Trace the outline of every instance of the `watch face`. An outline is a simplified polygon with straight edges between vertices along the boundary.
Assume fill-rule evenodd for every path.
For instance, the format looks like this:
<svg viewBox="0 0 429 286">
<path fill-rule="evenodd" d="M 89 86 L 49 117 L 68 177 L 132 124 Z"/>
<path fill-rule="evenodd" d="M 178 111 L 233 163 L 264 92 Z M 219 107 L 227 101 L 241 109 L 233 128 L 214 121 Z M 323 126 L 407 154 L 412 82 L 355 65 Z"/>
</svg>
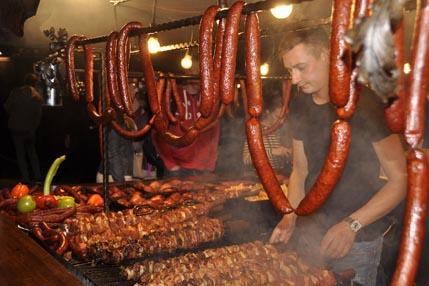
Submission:
<svg viewBox="0 0 429 286">
<path fill-rule="evenodd" d="M 362 226 L 359 221 L 355 220 L 351 222 L 350 225 L 351 229 L 355 232 L 357 232 Z"/>
</svg>

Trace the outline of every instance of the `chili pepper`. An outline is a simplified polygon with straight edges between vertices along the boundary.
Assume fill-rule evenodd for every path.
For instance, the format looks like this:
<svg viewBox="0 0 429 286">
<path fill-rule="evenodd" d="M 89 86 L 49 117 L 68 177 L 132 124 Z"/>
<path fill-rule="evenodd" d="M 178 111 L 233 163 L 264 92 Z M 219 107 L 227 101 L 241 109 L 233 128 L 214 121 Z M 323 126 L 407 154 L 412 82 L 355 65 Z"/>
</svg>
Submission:
<svg viewBox="0 0 429 286">
<path fill-rule="evenodd" d="M 44 184 L 43 195 L 35 195 L 34 198 L 36 202 L 37 207 L 41 209 L 53 208 L 57 207 L 58 203 L 58 200 L 53 196 L 55 195 L 50 194 L 50 189 L 51 183 L 58 169 L 60 164 L 65 160 L 66 156 L 64 155 L 62 156 L 57 158 L 51 165 L 45 178 Z"/>
</svg>

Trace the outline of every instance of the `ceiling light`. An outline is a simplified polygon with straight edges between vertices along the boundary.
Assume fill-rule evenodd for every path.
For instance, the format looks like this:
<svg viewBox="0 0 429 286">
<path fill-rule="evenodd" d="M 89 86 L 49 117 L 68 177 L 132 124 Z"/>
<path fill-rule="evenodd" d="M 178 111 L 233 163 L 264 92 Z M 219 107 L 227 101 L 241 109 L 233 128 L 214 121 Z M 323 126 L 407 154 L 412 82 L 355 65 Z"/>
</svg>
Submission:
<svg viewBox="0 0 429 286">
<path fill-rule="evenodd" d="M 271 12 L 274 17 L 278 19 L 284 19 L 288 17 L 292 12 L 292 6 L 291 4 L 289 5 L 279 5 L 271 9 Z"/>
<path fill-rule="evenodd" d="M 149 52 L 153 54 L 158 52 L 160 49 L 160 44 L 157 37 L 155 36 L 151 36 L 148 40 L 148 48 Z"/>
<path fill-rule="evenodd" d="M 269 73 L 269 64 L 267 63 L 265 63 L 261 65 L 260 69 L 261 75 L 265 76 L 266 75 Z"/>
<path fill-rule="evenodd" d="M 181 60 L 181 64 L 182 68 L 186 69 L 190 69 L 192 66 L 192 56 L 188 54 L 188 50 Z"/>
<path fill-rule="evenodd" d="M 410 63 L 405 63 L 403 68 L 403 72 L 406 74 L 409 74 L 411 72 L 411 68 Z"/>
</svg>

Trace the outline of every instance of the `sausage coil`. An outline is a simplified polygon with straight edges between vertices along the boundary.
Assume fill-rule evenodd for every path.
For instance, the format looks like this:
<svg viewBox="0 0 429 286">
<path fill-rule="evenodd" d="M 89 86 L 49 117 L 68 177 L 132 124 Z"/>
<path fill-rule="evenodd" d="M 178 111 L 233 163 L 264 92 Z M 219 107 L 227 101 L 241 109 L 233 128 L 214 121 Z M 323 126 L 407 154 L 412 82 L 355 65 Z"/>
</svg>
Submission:
<svg viewBox="0 0 429 286">
<path fill-rule="evenodd" d="M 345 32 L 350 28 L 351 20 L 352 0 L 347 0 L 345 1 L 333 1 L 334 5 L 332 19 L 331 42 L 330 69 L 329 86 L 331 102 L 338 107 L 343 107 L 348 101 L 350 85 L 351 61 L 351 53 L 344 39 Z"/>
<path fill-rule="evenodd" d="M 308 215 L 319 209 L 327 199 L 332 192 L 335 185 L 341 176 L 342 172 L 344 168 L 349 151 L 351 140 L 351 128 L 347 121 L 341 120 L 337 120 L 333 125 L 331 131 L 331 142 L 327 157 L 320 173 L 316 181 L 308 193 L 300 203 L 295 212 L 298 215 Z"/>
<path fill-rule="evenodd" d="M 122 99 L 122 100 L 126 114 L 131 117 L 134 117 L 134 112 L 131 98 L 129 93 L 128 78 L 129 47 L 128 35 L 132 30 L 142 28 L 142 24 L 138 22 L 129 22 L 122 27 L 118 35 L 117 46 L 117 64 L 118 80 L 120 88 L 119 93 Z"/>
<path fill-rule="evenodd" d="M 235 77 L 236 63 L 237 52 L 238 46 L 238 34 L 240 23 L 242 9 L 245 3 L 244 1 L 236 1 L 230 8 L 227 17 L 226 28 L 224 38 L 223 51 L 222 53 L 223 55 L 221 63 L 221 68 L 222 72 L 220 76 L 220 90 L 222 102 L 226 105 L 228 105 L 232 103 L 234 96 Z"/>
<path fill-rule="evenodd" d="M 263 106 L 262 89 L 260 69 L 260 34 L 258 17 L 256 13 L 251 13 L 246 17 L 245 30 L 245 35 L 246 47 L 245 51 L 247 87 L 248 101 L 248 112 L 251 117 L 257 117 L 261 116 Z"/>
<path fill-rule="evenodd" d="M 423 136 L 426 96 L 429 71 L 429 65 L 427 64 L 429 61 L 429 2 L 424 2 L 425 6 L 421 8 L 419 6 L 416 13 L 415 28 L 411 56 L 411 64 L 413 72 L 410 75 L 406 103 L 406 116 L 404 137 L 406 142 L 412 147 L 417 147 L 422 140 Z"/>
<path fill-rule="evenodd" d="M 424 151 L 416 148 L 409 151 L 407 155 L 408 187 L 408 192 L 406 204 L 406 210 L 403 224 L 403 228 L 399 253 L 396 269 L 393 277 L 391 285 L 398 286 L 413 285 L 414 280 L 418 269 L 420 255 L 422 248 L 425 226 L 425 218 L 427 210 L 428 170 L 427 158 Z"/>
<path fill-rule="evenodd" d="M 212 38 L 213 30 L 213 25 L 215 21 L 215 17 L 219 9 L 218 5 L 212 5 L 206 9 L 201 21 L 200 26 L 199 42 L 200 66 L 200 75 L 201 95 L 201 99 L 200 112 L 202 117 L 208 117 L 212 111 L 213 105 L 212 99 L 213 93 L 213 69 L 212 46 L 213 42 Z"/>
</svg>

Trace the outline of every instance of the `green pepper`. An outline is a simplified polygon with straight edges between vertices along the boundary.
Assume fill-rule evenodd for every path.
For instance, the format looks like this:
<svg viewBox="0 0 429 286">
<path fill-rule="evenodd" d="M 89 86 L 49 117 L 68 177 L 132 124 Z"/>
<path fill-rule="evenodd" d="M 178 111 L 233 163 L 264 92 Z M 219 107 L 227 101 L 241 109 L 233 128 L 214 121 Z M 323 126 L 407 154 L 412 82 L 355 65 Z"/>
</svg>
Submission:
<svg viewBox="0 0 429 286">
<path fill-rule="evenodd" d="M 76 205 L 74 197 L 68 196 L 58 196 L 58 202 L 57 206 L 58 208 L 75 207 Z"/>
</svg>

